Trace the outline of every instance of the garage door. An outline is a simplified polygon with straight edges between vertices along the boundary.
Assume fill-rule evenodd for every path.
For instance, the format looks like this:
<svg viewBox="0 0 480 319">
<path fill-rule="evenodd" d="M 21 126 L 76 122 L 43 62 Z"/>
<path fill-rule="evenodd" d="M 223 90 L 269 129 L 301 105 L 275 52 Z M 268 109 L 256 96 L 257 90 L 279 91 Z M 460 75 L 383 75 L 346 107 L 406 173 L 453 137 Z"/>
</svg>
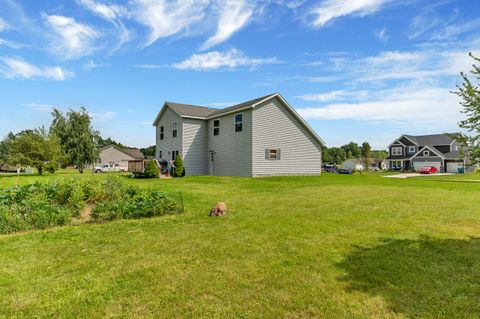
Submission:
<svg viewBox="0 0 480 319">
<path fill-rule="evenodd" d="M 459 167 L 463 167 L 463 163 L 454 162 L 452 163 L 448 163 L 446 164 L 447 172 L 450 173 L 458 173 L 458 169 Z"/>
<path fill-rule="evenodd" d="M 440 172 L 441 168 L 441 162 L 414 162 L 413 165 L 415 171 L 418 171 L 423 168 L 423 167 L 430 166 L 436 167 L 439 172 Z"/>
</svg>

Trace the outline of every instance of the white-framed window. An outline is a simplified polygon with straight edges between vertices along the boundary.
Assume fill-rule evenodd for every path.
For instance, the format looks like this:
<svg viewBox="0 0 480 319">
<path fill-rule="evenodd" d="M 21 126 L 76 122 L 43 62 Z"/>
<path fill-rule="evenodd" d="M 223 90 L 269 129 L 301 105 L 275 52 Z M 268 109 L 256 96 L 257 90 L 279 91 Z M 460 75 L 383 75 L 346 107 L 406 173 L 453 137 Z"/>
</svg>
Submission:
<svg viewBox="0 0 480 319">
<path fill-rule="evenodd" d="M 411 153 L 415 153 L 416 151 L 416 147 L 414 146 L 409 146 L 408 150 L 410 154 Z"/>
<path fill-rule="evenodd" d="M 393 147 L 391 148 L 392 156 L 402 155 L 402 147 Z"/>
<path fill-rule="evenodd" d="M 214 136 L 219 135 L 220 125 L 220 121 L 218 120 L 214 120 L 213 123 L 213 134 Z"/>
<path fill-rule="evenodd" d="M 430 152 L 428 150 L 424 150 L 426 151 L 423 151 L 423 156 L 430 156 Z"/>
<path fill-rule="evenodd" d="M 177 122 L 173 122 L 172 125 L 172 135 L 173 137 L 177 137 Z"/>
<path fill-rule="evenodd" d="M 391 161 L 391 168 L 394 169 L 402 169 L 402 161 Z"/>
<path fill-rule="evenodd" d="M 160 126 L 160 140 L 163 140 L 164 138 L 164 126 Z"/>
<path fill-rule="evenodd" d="M 459 149 L 458 145 L 455 145 L 454 147 L 454 151 L 458 151 Z"/>
<path fill-rule="evenodd" d="M 239 113 L 234 115 L 235 132 L 239 132 L 243 131 L 243 114 L 241 113 Z"/>
<path fill-rule="evenodd" d="M 280 149 L 265 149 L 265 156 L 266 160 L 280 160 Z"/>
</svg>

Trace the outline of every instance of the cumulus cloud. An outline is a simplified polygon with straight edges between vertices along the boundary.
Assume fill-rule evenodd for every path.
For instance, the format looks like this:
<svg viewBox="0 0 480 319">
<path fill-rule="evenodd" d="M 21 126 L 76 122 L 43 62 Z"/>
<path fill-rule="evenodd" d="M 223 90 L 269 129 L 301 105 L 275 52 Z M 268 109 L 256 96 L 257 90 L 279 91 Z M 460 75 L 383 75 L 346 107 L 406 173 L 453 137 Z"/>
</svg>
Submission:
<svg viewBox="0 0 480 319">
<path fill-rule="evenodd" d="M 56 15 L 48 15 L 43 12 L 42 16 L 46 24 L 55 34 L 52 38 L 53 43 L 51 49 L 55 53 L 65 59 L 72 59 L 77 58 L 91 54 L 95 49 L 95 40 L 101 36 L 101 34 L 93 28 L 84 24 L 76 22 L 74 18 Z"/>
<path fill-rule="evenodd" d="M 194 54 L 188 59 L 178 63 L 173 64 L 172 66 L 177 69 L 186 70 L 191 69 L 189 70 L 204 71 L 225 68 L 233 69 L 239 67 L 253 67 L 265 64 L 279 63 L 276 58 L 252 58 L 245 56 L 242 51 L 236 49 L 232 49 L 225 52 L 214 51 L 203 54 Z"/>
<path fill-rule="evenodd" d="M 221 5 L 219 18 L 216 33 L 211 37 L 202 45 L 201 49 L 206 50 L 228 39 L 236 32 L 246 25 L 252 16 L 253 12 L 253 5 L 244 0 L 224 0 Z"/>
<path fill-rule="evenodd" d="M 381 91 L 371 100 L 363 102 L 328 104 L 322 107 L 308 107 L 296 109 L 305 119 L 327 120 L 349 120 L 369 122 L 383 122 L 407 129 L 417 129 L 427 126 L 429 130 L 436 129 L 443 131 L 447 128 L 453 128 L 462 117 L 457 97 L 450 93 L 450 88 L 438 87 L 431 87 L 418 89 L 414 87 L 397 87 L 392 89 Z"/>
<path fill-rule="evenodd" d="M 314 17 L 314 20 L 311 22 L 313 27 L 320 28 L 332 20 L 339 17 L 351 15 L 360 16 L 366 16 L 376 12 L 389 0 L 352 0 L 348 1 L 328 0 L 324 0 L 318 5 L 313 7 L 310 12 Z"/>
<path fill-rule="evenodd" d="M 65 80 L 74 76 L 74 73 L 57 66 L 55 67 L 36 66 L 27 62 L 23 59 L 18 57 L 0 57 L 0 75 L 6 78 L 13 79 L 17 78 L 20 79 L 45 79 L 61 81 Z"/>
<path fill-rule="evenodd" d="M 188 29 L 191 25 L 204 19 L 205 15 L 204 11 L 209 3 L 207 0 L 180 0 L 173 2 L 162 0 L 136 0 L 132 2 L 132 9 L 131 13 L 134 19 L 141 24 L 147 27 L 150 31 L 147 37 L 146 46 L 149 46 L 160 38 L 168 37 Z"/>
</svg>

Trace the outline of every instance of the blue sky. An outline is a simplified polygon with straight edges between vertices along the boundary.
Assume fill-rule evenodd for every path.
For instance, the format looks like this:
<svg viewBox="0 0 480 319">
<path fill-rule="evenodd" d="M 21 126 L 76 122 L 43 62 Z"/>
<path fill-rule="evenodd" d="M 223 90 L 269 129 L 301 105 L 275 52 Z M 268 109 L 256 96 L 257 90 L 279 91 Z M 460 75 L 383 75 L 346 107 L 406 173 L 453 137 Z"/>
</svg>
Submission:
<svg viewBox="0 0 480 319">
<path fill-rule="evenodd" d="M 376 148 L 384 148 L 401 133 L 418 134 L 458 131 L 456 123 L 462 117 L 456 96 L 450 93 L 460 81 L 459 72 L 469 70 L 472 63 L 467 52 L 480 53 L 480 1 L 382 0 L 319 1 L 285 0 L 195 0 L 137 0 L 123 1 L 101 0 L 43 1 L 26 1 L 0 0 L 0 135 L 50 123 L 50 111 L 53 106 L 62 109 L 85 107 L 91 112 L 95 126 L 103 135 L 133 146 L 154 145 L 155 133 L 151 123 L 165 100 L 215 107 L 224 107 L 273 92 L 280 92 L 330 146 L 341 145 L 350 141 L 368 141 Z"/>
</svg>

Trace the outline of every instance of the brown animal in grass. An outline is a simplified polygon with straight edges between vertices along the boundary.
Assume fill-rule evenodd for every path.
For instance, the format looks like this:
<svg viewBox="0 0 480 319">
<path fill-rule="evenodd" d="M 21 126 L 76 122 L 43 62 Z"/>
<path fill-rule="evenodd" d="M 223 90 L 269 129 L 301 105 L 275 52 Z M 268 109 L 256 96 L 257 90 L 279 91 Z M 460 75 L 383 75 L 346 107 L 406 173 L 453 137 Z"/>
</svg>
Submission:
<svg viewBox="0 0 480 319">
<path fill-rule="evenodd" d="M 225 215 L 227 211 L 227 207 L 225 202 L 219 202 L 211 209 L 210 214 L 211 217 L 218 216 L 223 216 Z"/>
</svg>

